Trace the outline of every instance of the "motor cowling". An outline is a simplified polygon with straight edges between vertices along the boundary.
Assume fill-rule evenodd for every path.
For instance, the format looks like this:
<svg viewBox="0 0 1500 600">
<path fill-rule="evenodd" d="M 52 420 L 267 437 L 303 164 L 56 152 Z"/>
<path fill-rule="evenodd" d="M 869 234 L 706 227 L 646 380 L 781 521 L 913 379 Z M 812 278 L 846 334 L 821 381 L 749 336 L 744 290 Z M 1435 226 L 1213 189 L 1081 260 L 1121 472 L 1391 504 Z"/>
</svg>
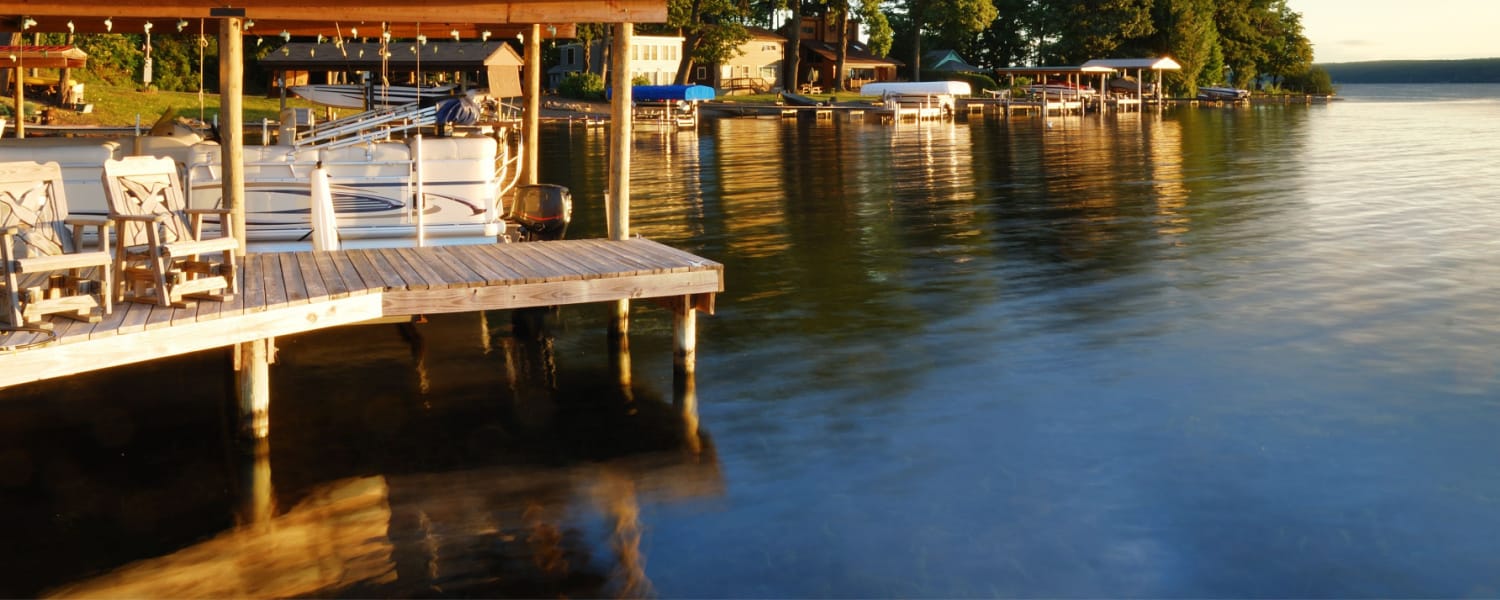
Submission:
<svg viewBox="0 0 1500 600">
<path fill-rule="evenodd" d="M 511 218 L 520 228 L 526 240 L 557 240 L 563 237 L 571 220 L 572 205 L 571 194 L 567 187 L 553 184 L 534 184 L 517 186 Z"/>
</svg>

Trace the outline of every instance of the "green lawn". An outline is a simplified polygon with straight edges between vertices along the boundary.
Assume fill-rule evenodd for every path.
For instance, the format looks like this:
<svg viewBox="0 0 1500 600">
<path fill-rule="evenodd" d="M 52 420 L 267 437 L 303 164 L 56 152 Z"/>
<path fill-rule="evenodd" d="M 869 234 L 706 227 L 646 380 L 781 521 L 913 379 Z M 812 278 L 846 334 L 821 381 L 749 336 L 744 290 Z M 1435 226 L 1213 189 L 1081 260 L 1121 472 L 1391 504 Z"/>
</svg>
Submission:
<svg viewBox="0 0 1500 600">
<path fill-rule="evenodd" d="M 141 91 L 127 86 L 116 87 L 99 84 L 88 84 L 84 94 L 86 102 L 93 105 L 92 113 L 82 113 L 60 108 L 54 109 L 53 122 L 57 124 L 126 126 L 135 124 L 138 116 L 143 126 L 149 127 L 166 111 L 174 109 L 179 116 L 196 119 L 200 116 L 199 94 L 192 92 Z M 280 99 L 248 94 L 244 98 L 244 119 L 247 124 L 258 122 L 263 118 L 279 119 Z M 219 98 L 216 92 L 204 92 L 202 99 L 202 119 L 211 123 L 219 111 Z M 288 98 L 288 106 L 311 107 L 316 106 L 299 98 Z M 13 99 L 0 101 L 8 109 L 13 106 Z M 38 110 L 45 104 L 28 100 L 28 104 L 35 104 Z"/>
</svg>

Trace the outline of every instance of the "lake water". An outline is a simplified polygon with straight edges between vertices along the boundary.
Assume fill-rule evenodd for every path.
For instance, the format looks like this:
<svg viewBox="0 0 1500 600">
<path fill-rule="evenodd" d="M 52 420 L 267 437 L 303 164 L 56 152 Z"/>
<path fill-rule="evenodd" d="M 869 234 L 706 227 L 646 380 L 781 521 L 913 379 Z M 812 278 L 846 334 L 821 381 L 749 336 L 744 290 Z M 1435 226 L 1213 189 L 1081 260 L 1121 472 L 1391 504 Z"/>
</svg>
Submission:
<svg viewBox="0 0 1500 600">
<path fill-rule="evenodd" d="M 374 325 L 279 340 L 268 459 L 255 462 L 228 440 L 229 372 L 224 355 L 208 353 L 0 393 L 0 498 L 9 540 L 0 554 L 0 594 L 32 595 L 66 586 L 118 596 L 169 588 L 201 595 L 815 597 L 1436 597 L 1500 595 L 1500 179 L 1500 86 L 1344 86 L 1345 101 L 1311 105 L 1171 109 L 1156 113 L 891 126 L 767 119 L 710 120 L 698 133 L 637 132 L 632 187 L 635 232 L 725 263 L 727 283 L 715 316 L 699 318 L 698 435 L 672 406 L 690 399 L 672 385 L 670 315 L 646 302 L 635 306 L 627 366 L 605 341 L 603 306 L 566 307 L 515 329 L 509 313 L 438 316 L 414 328 Z M 554 127 L 544 142 L 544 180 L 572 187 L 577 210 L 571 237 L 603 236 L 604 134 Z M 180 578 L 192 587 L 150 588 Z"/>
</svg>

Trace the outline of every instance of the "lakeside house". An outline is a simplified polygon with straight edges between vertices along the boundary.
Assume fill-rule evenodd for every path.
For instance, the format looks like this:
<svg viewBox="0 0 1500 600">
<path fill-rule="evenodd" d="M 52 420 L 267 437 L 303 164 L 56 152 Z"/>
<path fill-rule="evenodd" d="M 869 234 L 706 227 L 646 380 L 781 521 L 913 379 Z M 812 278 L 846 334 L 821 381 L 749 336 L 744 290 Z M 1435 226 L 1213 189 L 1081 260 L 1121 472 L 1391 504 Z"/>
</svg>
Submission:
<svg viewBox="0 0 1500 600">
<path fill-rule="evenodd" d="M 652 85 L 666 85 L 674 82 L 682 56 L 683 36 L 636 35 L 631 38 L 631 78 L 644 77 Z M 602 71 L 606 56 L 604 40 L 593 40 L 586 55 L 583 43 L 562 44 L 558 48 L 558 64 L 547 70 L 548 87 L 555 89 L 571 73 L 587 71 L 598 73 Z M 587 54 L 588 65 L 584 63 Z"/>
<path fill-rule="evenodd" d="M 836 45 L 839 38 L 837 30 L 821 16 L 804 16 L 799 27 L 800 43 L 800 59 L 797 79 L 798 89 L 821 88 L 829 86 L 837 79 L 838 51 Z M 869 47 L 858 39 L 858 21 L 850 20 L 845 59 L 846 75 L 843 79 L 845 89 L 858 90 L 867 82 L 896 81 L 898 68 L 905 65 L 901 61 L 877 56 L 870 51 Z"/>
<path fill-rule="evenodd" d="M 690 77 L 690 83 L 714 87 L 718 95 L 727 95 L 771 92 L 784 87 L 781 76 L 785 55 L 786 38 L 772 31 L 755 27 L 747 27 L 752 37 L 740 45 L 735 56 L 722 63 L 695 66 Z"/>
</svg>

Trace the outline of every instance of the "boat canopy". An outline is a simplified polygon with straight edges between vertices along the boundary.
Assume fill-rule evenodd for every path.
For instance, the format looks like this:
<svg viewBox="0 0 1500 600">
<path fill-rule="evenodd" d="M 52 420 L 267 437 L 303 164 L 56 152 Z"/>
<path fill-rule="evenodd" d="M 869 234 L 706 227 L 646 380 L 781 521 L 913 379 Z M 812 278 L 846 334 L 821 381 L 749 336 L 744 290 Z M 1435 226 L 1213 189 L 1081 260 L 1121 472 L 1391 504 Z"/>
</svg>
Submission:
<svg viewBox="0 0 1500 600">
<path fill-rule="evenodd" d="M 636 101 L 651 101 L 655 102 L 676 101 L 701 101 L 714 99 L 715 95 L 713 88 L 700 85 L 638 85 L 632 87 L 632 98 Z M 612 88 L 606 88 L 606 97 L 612 97 Z"/>
<path fill-rule="evenodd" d="M 921 82 L 884 82 L 868 83 L 861 87 L 860 94 L 868 96 L 899 96 L 942 95 L 963 96 L 972 94 L 970 83 L 961 81 L 925 81 Z"/>
</svg>

